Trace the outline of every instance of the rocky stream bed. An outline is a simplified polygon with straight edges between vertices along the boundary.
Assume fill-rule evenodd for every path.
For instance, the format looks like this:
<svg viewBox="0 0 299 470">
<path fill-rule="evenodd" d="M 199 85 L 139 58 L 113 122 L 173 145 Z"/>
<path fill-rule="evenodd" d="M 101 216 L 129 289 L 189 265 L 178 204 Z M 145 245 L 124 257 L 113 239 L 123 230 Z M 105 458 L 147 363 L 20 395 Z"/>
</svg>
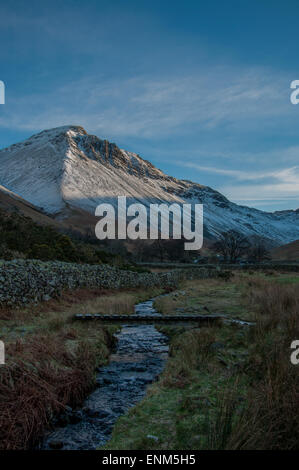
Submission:
<svg viewBox="0 0 299 470">
<path fill-rule="evenodd" d="M 87 397 L 81 409 L 74 410 L 69 408 L 53 423 L 54 429 L 45 436 L 39 448 L 43 449 L 88 450 L 99 448 L 109 440 L 116 420 L 144 397 L 147 385 L 156 380 L 163 369 L 168 355 L 167 337 L 158 331 L 154 325 L 143 325 L 129 324 L 123 325 L 117 336 L 117 345 L 108 365 L 99 369 L 97 375 L 97 388 Z M 160 315 L 153 307 L 153 299 L 135 305 L 135 313 L 139 315 Z"/>
</svg>

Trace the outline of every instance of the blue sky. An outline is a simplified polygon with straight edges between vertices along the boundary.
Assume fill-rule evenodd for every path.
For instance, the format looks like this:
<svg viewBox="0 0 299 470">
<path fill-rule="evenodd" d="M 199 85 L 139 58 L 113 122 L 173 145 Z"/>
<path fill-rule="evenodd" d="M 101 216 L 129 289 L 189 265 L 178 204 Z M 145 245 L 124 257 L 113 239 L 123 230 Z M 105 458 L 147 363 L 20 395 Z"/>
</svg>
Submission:
<svg viewBox="0 0 299 470">
<path fill-rule="evenodd" d="M 82 125 L 89 132 L 116 143 L 122 148 L 138 153 L 169 174 L 211 186 L 236 202 L 266 210 L 295 209 L 299 207 L 299 105 L 295 106 L 290 103 L 290 82 L 299 78 L 298 38 L 299 6 L 298 0 L 188 1 L 109 0 L 13 1 L 0 2 L 0 79 L 6 84 L 6 104 L 0 106 L 0 148 L 7 146 L 46 128 L 69 124 Z"/>
</svg>

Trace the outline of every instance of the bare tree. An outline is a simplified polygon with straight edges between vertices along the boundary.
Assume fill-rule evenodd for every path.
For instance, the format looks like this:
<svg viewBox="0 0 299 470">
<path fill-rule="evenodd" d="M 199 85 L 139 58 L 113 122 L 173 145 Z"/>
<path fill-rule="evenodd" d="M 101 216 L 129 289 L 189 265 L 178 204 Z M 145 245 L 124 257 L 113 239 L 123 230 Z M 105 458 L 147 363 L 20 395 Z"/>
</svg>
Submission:
<svg viewBox="0 0 299 470">
<path fill-rule="evenodd" d="M 221 254 L 226 262 L 230 262 L 233 263 L 237 261 L 237 259 L 244 255 L 248 250 L 250 245 L 248 239 L 240 233 L 234 230 L 230 230 L 221 234 L 219 240 L 214 243 L 213 247 L 214 251 Z"/>
<path fill-rule="evenodd" d="M 254 261 L 259 262 L 270 259 L 269 251 L 266 249 L 265 244 L 261 241 L 259 241 L 254 244 L 251 249 L 250 256 Z"/>
<path fill-rule="evenodd" d="M 131 251 L 134 258 L 136 262 L 148 261 L 148 252 L 150 249 L 150 244 L 147 240 L 137 239 L 132 241 L 129 244 L 129 250 Z"/>
<path fill-rule="evenodd" d="M 155 255 L 159 258 L 160 262 L 164 262 L 166 260 L 167 256 L 167 245 L 166 240 L 165 240 L 158 238 L 153 242 L 151 246 L 153 255 Z"/>
</svg>

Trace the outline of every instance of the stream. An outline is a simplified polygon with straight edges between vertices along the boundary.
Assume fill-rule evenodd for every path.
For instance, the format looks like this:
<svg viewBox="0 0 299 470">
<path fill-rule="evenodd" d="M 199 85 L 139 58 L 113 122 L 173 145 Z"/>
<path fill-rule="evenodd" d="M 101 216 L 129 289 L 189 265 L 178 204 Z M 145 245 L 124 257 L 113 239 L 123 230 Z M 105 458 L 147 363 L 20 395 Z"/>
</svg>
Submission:
<svg viewBox="0 0 299 470">
<path fill-rule="evenodd" d="M 145 396 L 147 385 L 156 380 L 163 370 L 168 354 L 167 337 L 161 333 L 151 324 L 127 324 L 122 326 L 121 330 L 116 334 L 117 340 L 116 350 L 111 354 L 109 365 L 99 368 L 96 379 L 97 387 L 86 399 L 81 409 L 73 410 L 68 407 L 65 413 L 57 419 L 53 430 L 46 435 L 40 446 L 41 449 L 90 450 L 98 448 L 106 443 L 110 439 L 114 424 L 119 417 L 127 412 L 129 408 L 135 405 Z M 135 305 L 135 313 L 139 315 L 147 315 L 160 316 L 153 307 L 153 299 Z"/>
</svg>

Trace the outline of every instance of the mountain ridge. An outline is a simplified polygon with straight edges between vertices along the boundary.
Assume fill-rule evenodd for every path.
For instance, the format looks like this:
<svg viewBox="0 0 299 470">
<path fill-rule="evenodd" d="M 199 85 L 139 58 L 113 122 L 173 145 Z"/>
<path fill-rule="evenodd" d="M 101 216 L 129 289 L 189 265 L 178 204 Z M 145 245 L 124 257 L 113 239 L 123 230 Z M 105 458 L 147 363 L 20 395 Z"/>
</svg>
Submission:
<svg viewBox="0 0 299 470">
<path fill-rule="evenodd" d="M 83 127 L 71 125 L 45 130 L 24 141 L 0 150 L 0 184 L 30 203 L 41 208 L 55 218 L 61 220 L 67 219 L 71 211 L 82 210 L 86 213 L 93 214 L 97 205 L 103 202 L 109 202 L 115 205 L 118 196 L 127 196 L 128 202 L 141 202 L 147 205 L 158 202 L 177 203 L 204 203 L 204 223 L 206 235 L 212 239 L 217 237 L 222 231 L 234 229 L 250 237 L 261 237 L 276 245 L 298 240 L 299 228 L 299 210 L 291 211 L 264 212 L 257 209 L 237 205 L 212 188 L 187 180 L 182 180 L 168 175 L 137 154 L 119 148 L 116 144 L 87 133 Z"/>
</svg>

